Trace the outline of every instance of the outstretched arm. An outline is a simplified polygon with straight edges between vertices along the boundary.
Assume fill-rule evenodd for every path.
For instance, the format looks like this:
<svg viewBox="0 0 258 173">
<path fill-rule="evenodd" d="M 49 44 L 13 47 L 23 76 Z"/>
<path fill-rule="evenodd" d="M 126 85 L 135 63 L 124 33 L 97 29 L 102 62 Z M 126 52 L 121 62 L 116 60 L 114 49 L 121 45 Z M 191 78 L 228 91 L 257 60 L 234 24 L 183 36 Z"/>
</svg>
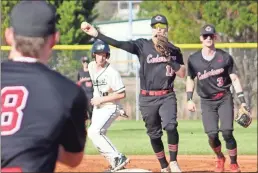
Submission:
<svg viewBox="0 0 258 173">
<path fill-rule="evenodd" d="M 97 38 L 117 48 L 123 49 L 124 50 L 133 54 L 137 54 L 138 50 L 137 52 L 137 47 L 133 42 L 129 41 L 118 41 L 112 38 L 106 36 L 100 33 L 97 34 L 99 35 L 95 38 Z"/>
<path fill-rule="evenodd" d="M 109 37 L 108 37 L 103 34 L 102 34 L 98 31 L 93 26 L 86 22 L 83 22 L 81 25 L 81 29 L 86 33 L 91 36 L 101 40 L 105 42 L 110 45 L 114 46 L 114 47 L 122 49 L 133 54 L 138 54 L 139 50 L 138 51 L 138 46 L 132 41 L 118 41 Z"/>
</svg>

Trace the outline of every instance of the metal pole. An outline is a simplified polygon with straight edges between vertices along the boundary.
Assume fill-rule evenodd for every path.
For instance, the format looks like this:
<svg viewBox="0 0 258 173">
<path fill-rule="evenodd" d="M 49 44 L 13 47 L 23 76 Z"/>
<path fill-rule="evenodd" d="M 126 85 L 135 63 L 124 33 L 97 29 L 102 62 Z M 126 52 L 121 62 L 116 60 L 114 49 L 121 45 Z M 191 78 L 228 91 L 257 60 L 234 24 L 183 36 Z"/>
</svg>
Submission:
<svg viewBox="0 0 258 173">
<path fill-rule="evenodd" d="M 136 107 L 135 111 L 136 115 L 136 121 L 140 120 L 139 119 L 139 106 L 138 95 L 139 97 L 138 90 L 138 66 L 136 63 L 135 68 L 135 79 L 136 83 L 135 88 L 136 92 L 134 93 L 136 93 L 135 98 L 136 96 L 136 104 L 135 108 Z M 129 25 L 129 40 L 132 40 L 133 36 L 132 31 L 133 31 L 132 26 L 133 18 L 133 14 L 132 1 L 128 1 L 129 10 L 129 14 L 128 18 L 129 17 L 128 21 Z M 130 60 L 132 60 L 132 54 L 130 54 Z M 133 68 L 133 63 L 132 65 Z M 131 68 L 130 71 L 132 70 Z M 130 62 L 132 63 L 134 62 Z"/>
<path fill-rule="evenodd" d="M 133 18 L 132 5 L 132 1 L 127 1 L 128 5 L 128 11 L 129 9 L 128 14 L 128 26 L 129 24 L 128 29 L 128 40 L 132 40 L 133 35 L 132 32 L 132 24 Z M 133 65 L 132 64 L 134 63 L 130 62 L 132 63 L 128 63 L 128 69 L 129 73 L 131 73 L 133 69 Z M 131 62 L 132 58 L 132 54 L 130 53 L 128 53 L 128 58 Z"/>
<path fill-rule="evenodd" d="M 129 11 L 129 15 L 128 19 L 129 25 L 129 38 L 131 41 L 132 37 L 132 22 L 133 18 L 132 5 L 132 1 L 128 1 Z"/>
</svg>

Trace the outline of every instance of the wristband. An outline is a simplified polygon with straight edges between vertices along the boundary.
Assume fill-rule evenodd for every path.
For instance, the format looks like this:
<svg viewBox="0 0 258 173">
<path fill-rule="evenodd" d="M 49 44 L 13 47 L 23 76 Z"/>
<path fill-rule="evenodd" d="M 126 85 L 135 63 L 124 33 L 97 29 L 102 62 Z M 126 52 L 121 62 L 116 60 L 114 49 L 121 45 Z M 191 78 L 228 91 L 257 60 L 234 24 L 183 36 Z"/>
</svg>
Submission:
<svg viewBox="0 0 258 173">
<path fill-rule="evenodd" d="M 192 100 L 193 92 L 187 92 L 187 101 L 188 101 Z"/>
<path fill-rule="evenodd" d="M 238 94 L 237 92 L 237 97 L 238 97 L 241 103 L 246 103 L 245 100 L 243 92 L 239 92 Z"/>
<path fill-rule="evenodd" d="M 176 73 L 180 68 L 181 67 L 180 64 L 174 61 L 169 61 L 168 63 L 172 68 Z"/>
</svg>

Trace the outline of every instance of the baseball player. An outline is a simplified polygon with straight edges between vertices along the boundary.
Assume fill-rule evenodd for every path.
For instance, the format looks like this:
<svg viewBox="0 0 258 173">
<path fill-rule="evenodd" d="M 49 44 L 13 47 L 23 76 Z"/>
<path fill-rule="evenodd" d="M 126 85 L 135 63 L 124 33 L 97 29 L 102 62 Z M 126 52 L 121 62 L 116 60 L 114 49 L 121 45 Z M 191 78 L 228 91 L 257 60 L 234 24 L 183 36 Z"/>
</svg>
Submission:
<svg viewBox="0 0 258 173">
<path fill-rule="evenodd" d="M 201 28 L 200 39 L 203 48 L 190 56 L 188 60 L 188 73 L 186 86 L 187 92 L 187 105 L 189 111 L 195 111 L 196 109 L 195 105 L 192 99 L 194 88 L 194 80 L 197 76 L 197 92 L 201 99 L 202 119 L 205 132 L 208 136 L 209 140 L 209 144 L 217 156 L 215 172 L 223 172 L 224 170 L 225 157 L 221 151 L 221 144 L 218 133 L 221 131 L 226 144 L 230 158 L 230 166 L 231 172 L 240 172 L 240 170 L 237 161 L 237 143 L 233 135 L 233 121 L 234 117 L 233 110 L 233 99 L 230 91 L 230 87 L 232 84 L 242 104 L 242 107 L 247 110 L 243 92 L 239 79 L 236 73 L 236 66 L 232 57 L 226 52 L 220 49 L 215 48 L 215 43 L 216 33 L 214 25 L 207 24 Z M 220 128 L 218 122 L 220 119 Z M 247 124 L 248 127 L 250 121 Z"/>
<path fill-rule="evenodd" d="M 168 42 L 162 46 L 160 43 L 167 39 L 168 25 L 166 17 L 162 15 L 157 15 L 151 18 L 152 35 L 152 39 L 142 39 L 142 38 L 132 41 L 118 41 L 108 37 L 97 31 L 93 26 L 86 22 L 81 23 L 81 28 L 84 32 L 105 42 L 115 47 L 120 48 L 130 53 L 137 55 L 140 62 L 140 99 L 139 97 L 140 105 L 140 110 L 147 129 L 147 133 L 149 136 L 151 145 L 156 155 L 161 167 L 161 172 L 182 172 L 177 162 L 177 157 L 179 138 L 177 127 L 178 124 L 177 119 L 177 102 L 173 82 L 175 79 L 176 75 L 182 78 L 185 76 L 185 69 L 182 55 L 179 48 Z M 170 156 L 170 163 L 168 163 L 165 155 L 163 143 L 161 138 L 163 134 L 162 128 L 167 131 L 168 139 L 168 145 Z M 159 51 L 163 50 L 163 53 Z M 158 48 L 163 47 L 163 49 Z"/>
<path fill-rule="evenodd" d="M 89 102 L 88 108 L 88 120 L 91 121 L 92 113 L 92 108 L 93 110 L 91 103 L 90 105 L 90 101 L 93 97 L 93 87 L 89 72 L 88 67 L 89 61 L 90 63 L 88 56 L 87 58 L 86 56 L 81 58 L 81 61 L 83 68 L 78 71 L 77 79 L 77 83 L 80 87 L 81 86 L 85 93 L 87 98 L 88 98 Z"/>
<path fill-rule="evenodd" d="M 86 136 L 85 124 L 87 107 L 86 106 L 87 100 L 82 90 L 72 81 L 58 73 L 50 69 L 46 65 L 50 57 L 52 51 L 52 47 L 58 42 L 59 35 L 56 29 L 56 12 L 55 8 L 44 1 L 21 1 L 12 9 L 10 17 L 11 27 L 6 29 L 5 34 L 6 41 L 11 47 L 9 59 L 1 63 L 1 172 L 54 172 L 57 160 L 70 167 L 74 167 L 80 164 L 84 154 L 84 147 L 87 135 Z"/>
<path fill-rule="evenodd" d="M 88 135 L 91 140 L 95 146 L 99 151 L 108 161 L 110 165 L 110 169 L 108 171 L 114 172 L 123 168 L 130 160 L 123 154 L 119 152 L 106 135 L 108 129 L 114 121 L 120 114 L 120 107 L 119 100 L 126 97 L 125 91 L 125 87 L 123 83 L 120 75 L 107 61 L 110 56 L 110 49 L 108 45 L 102 41 L 98 40 L 93 44 L 92 51 L 92 57 L 96 60 L 89 63 L 89 70 L 90 76 L 93 82 L 94 91 L 93 96 L 91 100 L 92 105 L 94 106 L 93 110 L 92 121 L 90 126 L 88 130 Z"/>
</svg>

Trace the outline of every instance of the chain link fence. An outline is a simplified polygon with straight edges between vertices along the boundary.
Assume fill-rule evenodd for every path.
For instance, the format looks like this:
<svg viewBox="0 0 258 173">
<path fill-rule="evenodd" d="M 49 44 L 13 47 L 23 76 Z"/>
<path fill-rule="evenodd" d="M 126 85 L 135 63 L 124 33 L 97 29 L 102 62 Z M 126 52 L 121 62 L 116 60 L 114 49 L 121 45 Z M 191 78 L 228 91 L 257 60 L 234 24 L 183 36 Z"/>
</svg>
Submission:
<svg viewBox="0 0 258 173">
<path fill-rule="evenodd" d="M 111 57 L 109 61 L 113 67 L 119 71 L 122 77 L 124 83 L 126 87 L 127 94 L 125 99 L 121 101 L 123 106 L 127 113 L 131 117 L 128 119 L 133 119 L 140 120 L 141 116 L 138 105 L 139 81 L 137 73 L 140 65 L 137 57 L 126 52 L 122 50 L 111 48 Z M 252 115 L 255 119 L 257 113 L 257 49 L 256 48 L 221 48 L 230 53 L 233 57 L 237 66 L 239 74 L 240 79 L 243 87 L 247 102 L 250 106 L 252 111 Z M 58 71 L 75 82 L 76 80 L 78 70 L 82 67 L 80 60 L 81 56 L 87 56 L 91 58 L 91 54 L 90 50 L 53 50 L 52 57 L 48 64 L 50 68 Z M 177 97 L 178 109 L 178 119 L 201 119 L 200 100 L 195 91 L 193 98 L 195 102 L 197 107 L 197 111 L 193 113 L 187 111 L 186 103 L 185 84 L 186 79 L 176 78 L 175 83 L 175 88 Z M 186 66 L 187 64 L 187 60 L 188 56 L 198 50 L 197 48 L 181 48 Z M 1 61 L 7 59 L 9 51 L 1 51 Z M 235 99 L 235 110 L 237 110 L 239 103 L 237 99 Z"/>
</svg>

